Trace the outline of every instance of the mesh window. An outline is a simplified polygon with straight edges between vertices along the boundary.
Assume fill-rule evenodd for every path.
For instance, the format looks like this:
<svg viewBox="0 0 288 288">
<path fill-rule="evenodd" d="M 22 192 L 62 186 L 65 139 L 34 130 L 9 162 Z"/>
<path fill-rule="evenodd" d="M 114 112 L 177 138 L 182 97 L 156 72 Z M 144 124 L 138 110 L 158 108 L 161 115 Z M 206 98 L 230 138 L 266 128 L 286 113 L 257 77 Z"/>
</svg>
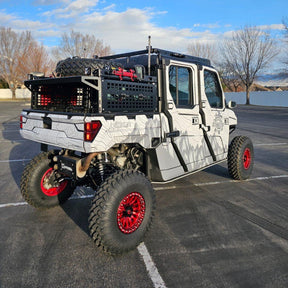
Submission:
<svg viewBox="0 0 288 288">
<path fill-rule="evenodd" d="M 39 85 L 32 87 L 32 109 L 38 109 L 51 111 L 68 112 L 98 112 L 98 91 L 87 86 L 81 86 L 81 84 L 74 85 L 68 84 L 59 84 L 55 85 Z"/>
</svg>

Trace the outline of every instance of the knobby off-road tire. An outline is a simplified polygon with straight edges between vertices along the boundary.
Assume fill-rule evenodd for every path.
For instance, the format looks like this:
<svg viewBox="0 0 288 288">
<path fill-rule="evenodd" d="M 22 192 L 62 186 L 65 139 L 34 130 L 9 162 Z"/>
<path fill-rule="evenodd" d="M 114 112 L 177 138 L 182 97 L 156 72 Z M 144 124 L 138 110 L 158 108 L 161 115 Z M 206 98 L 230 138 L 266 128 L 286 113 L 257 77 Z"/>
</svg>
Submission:
<svg viewBox="0 0 288 288">
<path fill-rule="evenodd" d="M 50 178 L 55 176 L 55 170 L 49 165 L 54 154 L 50 152 L 42 152 L 32 159 L 29 164 L 25 168 L 21 180 L 21 193 L 25 200 L 31 205 L 37 208 L 50 208 L 56 206 L 65 202 L 72 194 L 74 190 L 74 186 L 72 185 L 71 181 L 65 179 L 60 183 L 56 181 L 52 182 L 53 178 Z"/>
<path fill-rule="evenodd" d="M 229 173 L 233 179 L 238 180 L 244 180 L 249 178 L 252 172 L 254 163 L 254 151 L 252 141 L 248 137 L 244 136 L 236 136 L 232 141 L 229 147 L 228 152 L 228 169 Z"/>
<path fill-rule="evenodd" d="M 127 252 L 136 248 L 143 239 L 150 227 L 154 216 L 156 206 L 155 193 L 151 183 L 142 172 L 134 170 L 119 170 L 106 179 L 99 189 L 94 199 L 90 210 L 89 223 L 90 234 L 97 246 L 102 248 L 106 252 L 110 254 L 121 254 Z"/>
</svg>

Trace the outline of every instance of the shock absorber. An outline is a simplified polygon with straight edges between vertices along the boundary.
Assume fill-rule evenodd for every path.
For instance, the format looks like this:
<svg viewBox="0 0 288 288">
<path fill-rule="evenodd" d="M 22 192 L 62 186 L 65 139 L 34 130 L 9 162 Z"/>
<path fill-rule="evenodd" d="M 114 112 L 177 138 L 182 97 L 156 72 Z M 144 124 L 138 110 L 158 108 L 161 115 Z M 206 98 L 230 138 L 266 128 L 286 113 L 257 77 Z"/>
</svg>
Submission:
<svg viewBox="0 0 288 288">
<path fill-rule="evenodd" d="M 102 159 L 102 154 L 100 154 L 97 156 L 98 164 L 98 171 L 101 178 L 101 182 L 103 181 L 104 177 L 104 167 Z"/>
<path fill-rule="evenodd" d="M 105 153 L 99 154 L 97 156 L 98 164 L 98 168 L 99 174 L 101 178 L 101 182 L 105 180 L 105 165 L 108 161 L 108 157 L 107 152 L 103 152 Z"/>
</svg>

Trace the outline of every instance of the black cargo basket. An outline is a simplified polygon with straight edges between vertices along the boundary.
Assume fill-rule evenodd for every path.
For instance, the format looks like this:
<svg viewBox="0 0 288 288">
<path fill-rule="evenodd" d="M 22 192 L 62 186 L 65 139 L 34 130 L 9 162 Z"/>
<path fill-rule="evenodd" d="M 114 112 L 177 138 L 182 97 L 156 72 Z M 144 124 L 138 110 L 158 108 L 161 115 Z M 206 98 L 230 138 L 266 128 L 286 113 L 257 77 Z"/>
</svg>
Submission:
<svg viewBox="0 0 288 288">
<path fill-rule="evenodd" d="M 31 109 L 42 110 L 60 112 L 87 113 L 99 113 L 98 100 L 98 90 L 84 83 L 81 75 L 76 77 L 58 78 L 47 78 L 35 80 L 25 81 L 25 85 L 32 91 L 31 100 Z M 93 79 L 94 84 L 98 85 L 98 81 Z"/>
<path fill-rule="evenodd" d="M 25 85 L 32 92 L 31 99 L 31 108 L 37 110 L 45 110 L 53 112 L 89 113 L 111 113 L 115 114 L 128 113 L 152 113 L 156 112 L 158 108 L 157 101 L 157 86 L 156 82 L 143 82 L 120 80 L 118 76 L 112 75 L 106 75 L 101 77 L 87 76 L 79 76 L 55 78 L 42 78 L 25 81 Z"/>
</svg>

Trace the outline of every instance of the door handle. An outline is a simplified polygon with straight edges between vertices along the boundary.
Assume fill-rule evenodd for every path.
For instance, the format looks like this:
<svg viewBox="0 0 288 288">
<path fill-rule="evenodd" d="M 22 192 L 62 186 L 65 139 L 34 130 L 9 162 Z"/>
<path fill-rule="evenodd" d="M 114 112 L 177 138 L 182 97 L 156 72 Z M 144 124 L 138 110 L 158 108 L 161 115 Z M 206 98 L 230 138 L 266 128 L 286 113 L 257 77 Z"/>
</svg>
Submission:
<svg viewBox="0 0 288 288">
<path fill-rule="evenodd" d="M 199 127 L 206 132 L 209 132 L 211 130 L 211 126 L 205 126 L 204 124 L 200 124 Z"/>
</svg>

